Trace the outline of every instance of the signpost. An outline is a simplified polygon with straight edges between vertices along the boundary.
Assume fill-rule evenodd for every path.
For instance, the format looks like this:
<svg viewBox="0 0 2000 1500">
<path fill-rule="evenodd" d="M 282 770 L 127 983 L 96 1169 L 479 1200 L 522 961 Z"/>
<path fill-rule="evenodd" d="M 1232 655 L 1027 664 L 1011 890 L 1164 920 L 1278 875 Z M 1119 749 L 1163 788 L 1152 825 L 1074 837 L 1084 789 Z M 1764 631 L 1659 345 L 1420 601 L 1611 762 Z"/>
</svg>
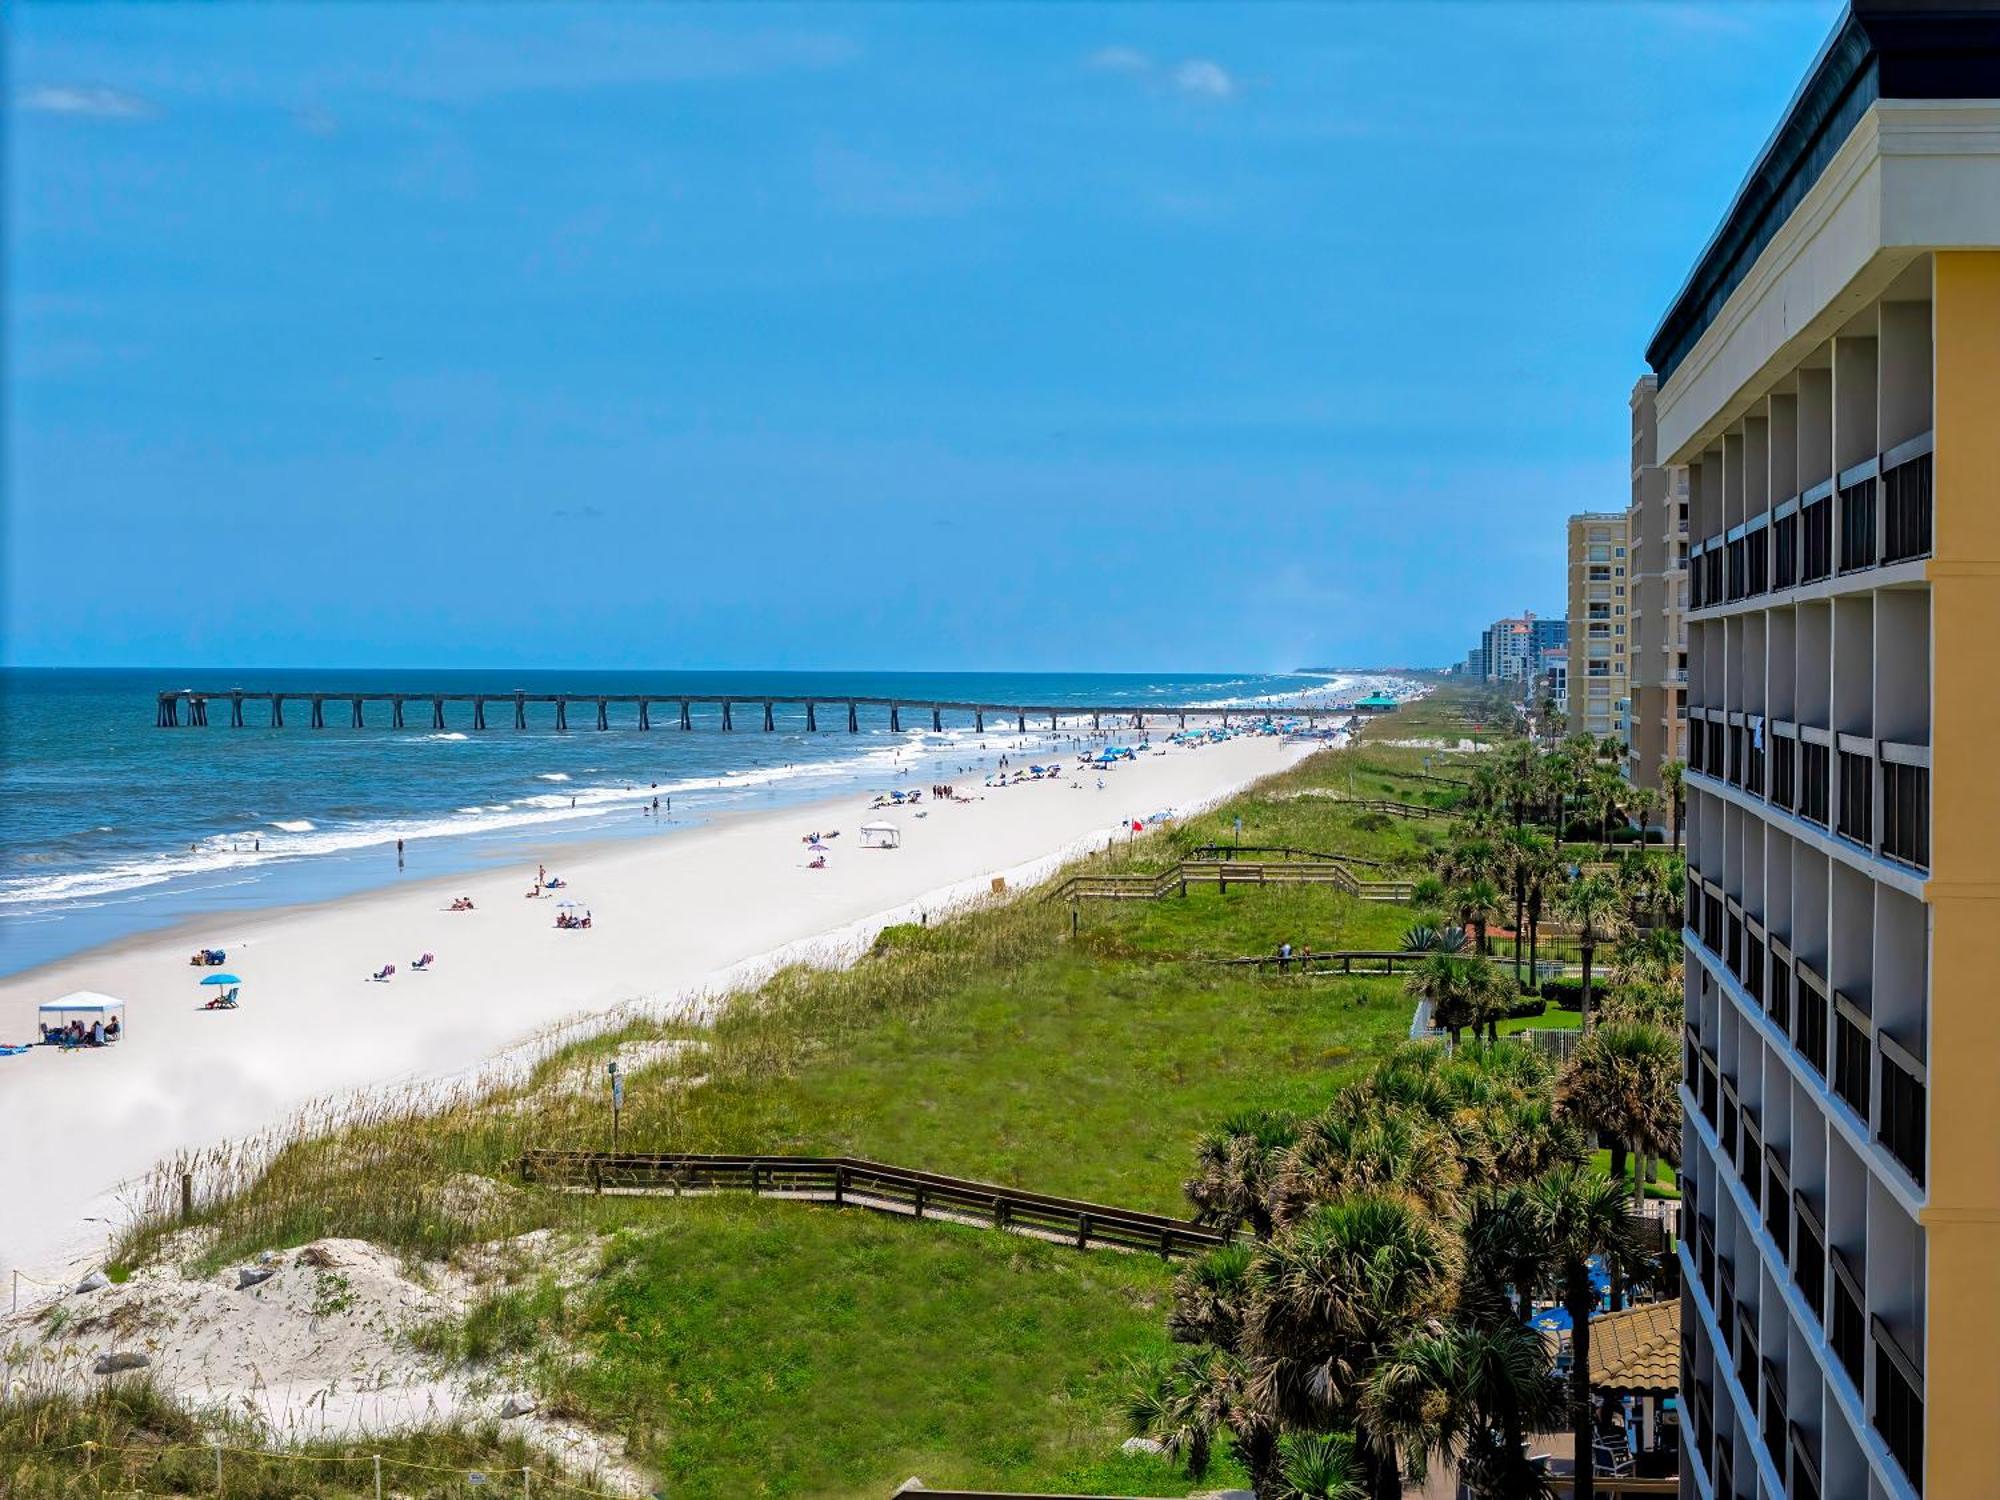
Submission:
<svg viewBox="0 0 2000 1500">
<path fill-rule="evenodd" d="M 608 1063 L 607 1068 L 611 1089 L 613 1116 L 612 1150 L 615 1155 L 618 1148 L 620 1121 L 624 1092 L 623 1081 L 617 1061 L 613 1059 Z"/>
</svg>

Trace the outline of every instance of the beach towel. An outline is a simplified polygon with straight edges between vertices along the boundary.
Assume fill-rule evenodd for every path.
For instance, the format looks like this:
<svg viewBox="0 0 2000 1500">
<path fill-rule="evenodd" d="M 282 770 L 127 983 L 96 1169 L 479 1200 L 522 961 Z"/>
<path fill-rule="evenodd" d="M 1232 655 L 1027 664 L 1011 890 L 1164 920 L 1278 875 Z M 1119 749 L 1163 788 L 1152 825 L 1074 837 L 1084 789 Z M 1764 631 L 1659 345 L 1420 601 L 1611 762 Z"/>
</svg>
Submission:
<svg viewBox="0 0 2000 1500">
<path fill-rule="evenodd" d="M 0 1056 L 24 1055 L 31 1050 L 30 1046 L 25 1044 L 0 1044 Z"/>
</svg>

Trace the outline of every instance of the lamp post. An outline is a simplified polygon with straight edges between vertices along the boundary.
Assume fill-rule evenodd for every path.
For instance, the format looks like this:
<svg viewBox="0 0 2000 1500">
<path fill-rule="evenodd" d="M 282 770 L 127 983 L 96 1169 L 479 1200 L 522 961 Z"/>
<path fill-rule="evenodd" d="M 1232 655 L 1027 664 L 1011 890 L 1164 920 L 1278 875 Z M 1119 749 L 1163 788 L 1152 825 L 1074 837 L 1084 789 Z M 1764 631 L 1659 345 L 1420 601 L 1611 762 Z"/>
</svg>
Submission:
<svg viewBox="0 0 2000 1500">
<path fill-rule="evenodd" d="M 614 1156 L 618 1149 L 620 1121 L 624 1091 L 622 1078 L 617 1061 L 613 1059 L 607 1064 L 607 1073 L 610 1081 L 613 1115 L 612 1150 Z"/>
</svg>

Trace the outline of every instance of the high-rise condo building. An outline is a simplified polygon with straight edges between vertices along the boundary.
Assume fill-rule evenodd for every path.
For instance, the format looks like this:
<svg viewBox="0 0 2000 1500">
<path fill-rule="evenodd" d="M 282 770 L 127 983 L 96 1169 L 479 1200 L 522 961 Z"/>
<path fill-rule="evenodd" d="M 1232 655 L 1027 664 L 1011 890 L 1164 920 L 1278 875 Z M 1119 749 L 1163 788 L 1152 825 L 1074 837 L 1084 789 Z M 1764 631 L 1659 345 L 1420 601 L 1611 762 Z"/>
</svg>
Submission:
<svg viewBox="0 0 2000 1500">
<path fill-rule="evenodd" d="M 1683 1200 L 1683 1495 L 1734 1500 L 1970 1500 L 2000 1491 L 2000 991 L 1991 942 L 2000 928 L 2000 698 L 1991 664 L 2000 633 L 2000 17 L 1990 5 L 1861 1 L 1842 18 L 1652 339 L 1660 460 L 1689 470 L 1688 792 Z"/>
<path fill-rule="evenodd" d="M 1622 511 L 1583 513 L 1567 518 L 1568 723 L 1571 731 L 1587 731 L 1600 739 L 1618 732 L 1621 706 L 1626 696 L 1626 662 L 1628 587 L 1626 514 Z"/>
<path fill-rule="evenodd" d="M 1638 381 L 1631 392 L 1631 503 L 1627 515 L 1628 580 L 1627 693 L 1629 707 L 1626 726 L 1629 775 L 1636 784 L 1658 788 L 1663 763 L 1685 758 L 1685 685 L 1687 674 L 1687 637 L 1683 613 L 1687 600 L 1686 555 L 1689 533 L 1686 467 L 1663 467 L 1657 460 L 1656 378 L 1649 374 Z"/>
</svg>

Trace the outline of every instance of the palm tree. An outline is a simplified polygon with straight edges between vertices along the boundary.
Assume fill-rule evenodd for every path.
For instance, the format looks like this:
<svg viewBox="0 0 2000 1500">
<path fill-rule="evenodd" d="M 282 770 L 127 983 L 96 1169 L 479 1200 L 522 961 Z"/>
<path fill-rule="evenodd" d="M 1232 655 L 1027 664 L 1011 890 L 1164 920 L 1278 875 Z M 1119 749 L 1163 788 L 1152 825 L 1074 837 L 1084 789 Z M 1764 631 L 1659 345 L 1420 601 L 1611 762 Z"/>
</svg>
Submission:
<svg viewBox="0 0 2000 1500">
<path fill-rule="evenodd" d="M 1524 1437 L 1559 1420 L 1563 1410 L 1562 1387 L 1552 1376 L 1549 1352 L 1541 1337 L 1491 1299 L 1464 1297 L 1451 1320 L 1420 1331 L 1374 1369 L 1362 1405 L 1374 1430 L 1396 1434 L 1404 1465 L 1413 1473 L 1425 1472 L 1435 1458 L 1449 1461 L 1474 1495 L 1509 1500 L 1548 1492 L 1528 1458 Z M 1481 1302 L 1491 1311 L 1486 1317 L 1467 1316 Z"/>
<path fill-rule="evenodd" d="M 1398 1433 L 1378 1428 L 1363 1397 L 1375 1367 L 1450 1306 L 1452 1251 L 1448 1230 L 1429 1215 L 1399 1199 L 1364 1192 L 1319 1207 L 1285 1234 L 1260 1248 L 1245 1339 L 1252 1402 L 1291 1429 L 1319 1432 L 1350 1425 L 1371 1500 L 1399 1500 L 1402 1491 Z"/>
<path fill-rule="evenodd" d="M 1587 790 L 1599 810 L 1601 846 L 1608 851 L 1611 843 L 1609 830 L 1612 818 L 1632 788 L 1612 767 L 1600 765 L 1591 772 Z"/>
<path fill-rule="evenodd" d="M 1649 786 L 1641 786 L 1632 799 L 1641 830 L 1643 847 L 1645 833 L 1657 824 L 1665 800 L 1658 790 Z"/>
<path fill-rule="evenodd" d="M 1258 1239 L 1268 1238 L 1272 1230 L 1269 1202 L 1280 1155 L 1298 1139 L 1298 1122 L 1288 1114 L 1254 1109 L 1234 1115 L 1198 1138 L 1195 1149 L 1196 1173 L 1182 1185 L 1185 1193 L 1196 1210 L 1196 1222 L 1231 1230 L 1247 1225 Z"/>
<path fill-rule="evenodd" d="M 1678 1156 L 1680 1141 L 1680 1110 L 1678 1092 L 1681 1064 L 1677 1039 L 1662 1027 L 1640 1022 L 1607 1022 L 1583 1039 L 1565 1065 L 1556 1091 L 1560 1104 L 1611 1139 L 1611 1177 L 1623 1188 L 1628 1151 L 1637 1157 L 1641 1174 L 1633 1195 L 1638 1198 L 1649 1175 L 1649 1160 L 1658 1155 Z"/>
<path fill-rule="evenodd" d="M 1453 888 L 1450 896 L 1456 906 L 1460 922 L 1472 929 L 1474 936 L 1474 951 L 1482 956 L 1490 952 L 1487 934 L 1489 920 L 1502 906 L 1502 894 L 1491 879 L 1483 875 L 1466 879 Z"/>
<path fill-rule="evenodd" d="M 1274 1492 L 1277 1500 L 1365 1500 L 1365 1487 L 1351 1437 L 1341 1434 L 1292 1433 L 1280 1438 L 1277 1465 L 1279 1478 Z"/>
<path fill-rule="evenodd" d="M 1514 928 L 1513 957 L 1516 984 L 1521 984 L 1522 936 L 1530 872 L 1550 849 L 1548 841 L 1539 834 L 1525 828 L 1516 828 L 1503 838 L 1501 847 L 1506 859 L 1507 872 L 1513 888 Z"/>
<path fill-rule="evenodd" d="M 1564 868 L 1553 847 L 1544 839 L 1523 866 L 1523 878 L 1526 899 L 1525 908 L 1528 931 L 1530 987 L 1539 980 L 1538 962 L 1539 928 L 1547 895 L 1563 877 Z"/>
<path fill-rule="evenodd" d="M 1676 854 L 1680 852 L 1684 809 L 1684 784 L 1685 762 L 1679 759 L 1671 759 L 1663 763 L 1660 772 L 1661 785 L 1671 802 L 1673 833 L 1673 847 Z"/>
<path fill-rule="evenodd" d="M 1616 888 L 1610 880 L 1600 875 L 1591 875 L 1572 881 L 1558 893 L 1558 909 L 1567 921 L 1575 927 L 1581 960 L 1582 980 L 1581 1002 L 1584 1028 L 1589 1031 L 1595 1024 L 1592 1002 L 1594 954 L 1599 945 L 1615 937 L 1621 926 L 1623 903 Z"/>
<path fill-rule="evenodd" d="M 1248 1395 L 1248 1376 L 1239 1357 L 1231 1350 L 1206 1346 L 1181 1352 L 1151 1370 L 1142 1372 L 1127 1398 L 1126 1415 L 1134 1433 L 1154 1439 L 1197 1480 L 1205 1475 L 1212 1463 L 1216 1444 L 1221 1441 L 1240 1460 L 1258 1495 L 1275 1493 L 1278 1464 L 1278 1427 Z"/>
<path fill-rule="evenodd" d="M 1600 1256 L 1613 1277 L 1628 1277 L 1646 1268 L 1647 1255 L 1640 1223 L 1631 1214 L 1622 1186 L 1588 1169 L 1564 1165 L 1531 1183 L 1527 1195 L 1531 1216 L 1532 1242 L 1541 1248 L 1545 1270 L 1542 1281 L 1557 1293 L 1572 1322 L 1572 1359 L 1569 1383 L 1569 1415 L 1576 1448 L 1574 1494 L 1578 1497 L 1594 1497 L 1593 1437 L 1594 1433 L 1590 1373 L 1590 1319 L 1596 1300 L 1589 1273 L 1589 1260 Z"/>
<path fill-rule="evenodd" d="M 1282 1229 L 1293 1226 L 1320 1206 L 1362 1191 L 1393 1198 L 1441 1220 L 1454 1210 L 1464 1175 L 1458 1140 L 1450 1130 L 1412 1109 L 1382 1108 L 1381 1102 L 1348 1094 L 1303 1127 L 1298 1141 L 1287 1153 L 1273 1190 L 1274 1217 Z"/>
</svg>

